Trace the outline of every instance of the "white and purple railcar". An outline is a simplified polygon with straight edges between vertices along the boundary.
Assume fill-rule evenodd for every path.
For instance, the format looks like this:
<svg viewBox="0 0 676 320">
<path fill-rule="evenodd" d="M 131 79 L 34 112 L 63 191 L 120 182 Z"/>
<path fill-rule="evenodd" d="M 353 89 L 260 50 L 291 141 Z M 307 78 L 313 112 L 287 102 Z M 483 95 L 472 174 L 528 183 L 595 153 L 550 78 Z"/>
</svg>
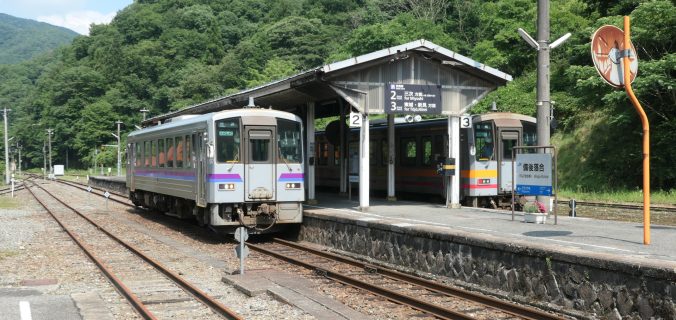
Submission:
<svg viewBox="0 0 676 320">
<path fill-rule="evenodd" d="M 270 109 L 248 108 L 174 118 L 170 122 L 132 132 L 128 137 L 127 187 L 130 191 L 130 199 L 138 206 L 156 209 L 181 218 L 195 217 L 199 223 L 231 232 L 241 225 L 250 227 L 254 233 L 271 232 L 285 225 L 302 223 L 302 203 L 304 199 L 304 184 L 302 132 L 302 123 L 299 117 L 290 113 Z"/>
</svg>

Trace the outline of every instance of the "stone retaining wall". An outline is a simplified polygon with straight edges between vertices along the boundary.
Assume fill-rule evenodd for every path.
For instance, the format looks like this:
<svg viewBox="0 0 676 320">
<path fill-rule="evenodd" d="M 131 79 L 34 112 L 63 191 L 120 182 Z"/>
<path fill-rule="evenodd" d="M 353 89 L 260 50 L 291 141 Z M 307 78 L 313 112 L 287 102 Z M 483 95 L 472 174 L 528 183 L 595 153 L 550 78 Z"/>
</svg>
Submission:
<svg viewBox="0 0 676 320">
<path fill-rule="evenodd" d="M 110 177 L 93 176 L 89 178 L 89 184 L 93 187 L 105 190 L 118 195 L 127 197 L 130 194 L 126 186 L 126 181 L 122 178 Z"/>
<path fill-rule="evenodd" d="M 676 319 L 676 270 L 673 265 L 647 265 L 641 261 L 616 261 L 617 257 L 600 254 L 592 256 L 578 253 L 553 251 L 549 248 L 527 245 L 523 243 L 507 242 L 496 237 L 482 238 L 460 231 L 451 234 L 429 227 L 404 228 L 382 223 L 350 220 L 345 218 L 311 213 L 306 213 L 298 239 L 323 245 L 370 258 L 377 261 L 447 277 L 461 286 L 477 287 L 517 301 L 588 315 L 593 318 L 614 319 L 648 319 L 652 318 Z"/>
</svg>

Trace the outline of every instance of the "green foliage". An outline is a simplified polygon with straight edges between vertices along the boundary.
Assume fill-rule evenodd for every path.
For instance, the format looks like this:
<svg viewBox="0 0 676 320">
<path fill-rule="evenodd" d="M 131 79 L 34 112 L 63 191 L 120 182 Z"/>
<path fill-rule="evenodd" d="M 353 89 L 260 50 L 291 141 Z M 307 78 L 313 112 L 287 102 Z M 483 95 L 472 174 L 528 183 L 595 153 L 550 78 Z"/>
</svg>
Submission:
<svg viewBox="0 0 676 320">
<path fill-rule="evenodd" d="M 77 37 L 77 33 L 68 29 L 47 24 L 31 20 L 18 18 L 8 15 L 0 13 L 0 64 L 7 64 L 18 63 L 32 58 L 43 53 L 53 50 L 61 46 L 69 44 L 73 39 Z"/>
<path fill-rule="evenodd" d="M 489 94 L 472 109 L 473 113 L 487 112 L 494 100 L 500 110 L 535 115 L 536 52 L 517 35 L 516 28 L 523 28 L 535 37 L 536 2 L 525 0 L 476 1 L 468 0 L 229 0 L 222 1 L 172 0 L 143 0 L 135 2 L 123 10 L 108 25 L 92 25 L 89 36 L 75 37 L 71 45 L 16 65 L 0 65 L 0 104 L 12 106 L 10 134 L 23 144 L 27 166 L 42 167 L 45 128 L 54 128 L 53 146 L 54 162 L 64 162 L 65 153 L 69 154 L 71 166 L 90 166 L 94 150 L 105 144 L 115 144 L 115 120 L 124 121 L 123 136 L 141 121 L 140 109 L 148 108 L 152 116 L 279 79 L 320 65 L 419 39 L 425 39 L 513 75 L 513 81 Z M 552 140 L 560 147 L 561 185 L 571 188 L 637 187 L 640 183 L 640 162 L 641 124 L 623 92 L 609 87 L 600 79 L 592 65 L 589 51 L 589 37 L 596 28 L 604 24 L 620 25 L 622 14 L 631 14 L 633 40 L 639 55 L 639 75 L 634 83 L 634 88 L 651 121 L 653 187 L 668 189 L 676 187 L 673 147 L 676 143 L 676 98 L 674 94 L 676 59 L 672 44 L 676 36 L 676 11 L 671 1 L 615 0 L 552 0 L 550 7 L 552 41 L 569 31 L 574 34 L 566 43 L 551 52 L 551 95 L 559 125 Z M 99 157 L 108 166 L 115 166 L 115 148 L 106 148 Z M 318 128 L 336 118 L 318 119 Z"/>
</svg>

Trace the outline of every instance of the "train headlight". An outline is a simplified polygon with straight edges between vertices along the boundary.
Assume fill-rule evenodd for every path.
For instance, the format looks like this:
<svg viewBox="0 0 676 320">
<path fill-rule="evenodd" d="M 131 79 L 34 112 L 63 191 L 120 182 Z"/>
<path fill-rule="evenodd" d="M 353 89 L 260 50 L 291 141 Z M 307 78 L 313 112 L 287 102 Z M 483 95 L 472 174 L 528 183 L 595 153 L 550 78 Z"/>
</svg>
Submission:
<svg viewBox="0 0 676 320">
<path fill-rule="evenodd" d="M 218 186 L 218 190 L 221 191 L 234 191 L 235 189 L 235 184 L 233 183 L 228 183 L 226 184 L 219 184 Z"/>
<path fill-rule="evenodd" d="M 300 189 L 301 187 L 301 183 L 285 183 L 285 189 L 291 190 L 294 189 Z"/>
</svg>

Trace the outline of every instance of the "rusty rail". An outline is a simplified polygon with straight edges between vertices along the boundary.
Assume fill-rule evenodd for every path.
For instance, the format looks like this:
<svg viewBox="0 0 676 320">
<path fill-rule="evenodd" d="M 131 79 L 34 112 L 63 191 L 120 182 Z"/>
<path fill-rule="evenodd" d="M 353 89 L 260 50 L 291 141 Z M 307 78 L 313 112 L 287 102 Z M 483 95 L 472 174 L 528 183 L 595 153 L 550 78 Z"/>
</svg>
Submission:
<svg viewBox="0 0 676 320">
<path fill-rule="evenodd" d="M 354 266 L 364 268 L 388 278 L 397 280 L 423 287 L 428 290 L 448 296 L 452 296 L 482 304 L 491 308 L 495 309 L 526 319 L 540 320 L 559 319 L 563 318 L 537 309 L 519 305 L 500 300 L 496 298 L 469 291 L 451 287 L 444 284 L 413 276 L 394 270 L 380 267 L 328 252 L 322 251 L 293 242 L 281 239 L 275 238 L 275 242 L 322 257 Z"/>
<path fill-rule="evenodd" d="M 184 290 L 192 295 L 198 300 L 210 308 L 217 313 L 229 319 L 244 319 L 242 317 L 214 299 L 198 288 L 194 286 L 178 275 L 150 257 L 144 254 L 138 249 L 117 237 L 89 218 L 81 213 L 76 209 L 67 204 L 51 193 L 40 186 L 36 184 L 37 187 L 80 216 L 110 237 L 154 267 L 170 279 L 181 286 Z M 48 210 L 46 206 L 36 197 L 41 204 Z M 35 198 L 36 195 L 31 192 Z M 52 217 L 56 218 L 52 213 Z M 65 228 L 60 222 L 60 225 Z"/>
</svg>

